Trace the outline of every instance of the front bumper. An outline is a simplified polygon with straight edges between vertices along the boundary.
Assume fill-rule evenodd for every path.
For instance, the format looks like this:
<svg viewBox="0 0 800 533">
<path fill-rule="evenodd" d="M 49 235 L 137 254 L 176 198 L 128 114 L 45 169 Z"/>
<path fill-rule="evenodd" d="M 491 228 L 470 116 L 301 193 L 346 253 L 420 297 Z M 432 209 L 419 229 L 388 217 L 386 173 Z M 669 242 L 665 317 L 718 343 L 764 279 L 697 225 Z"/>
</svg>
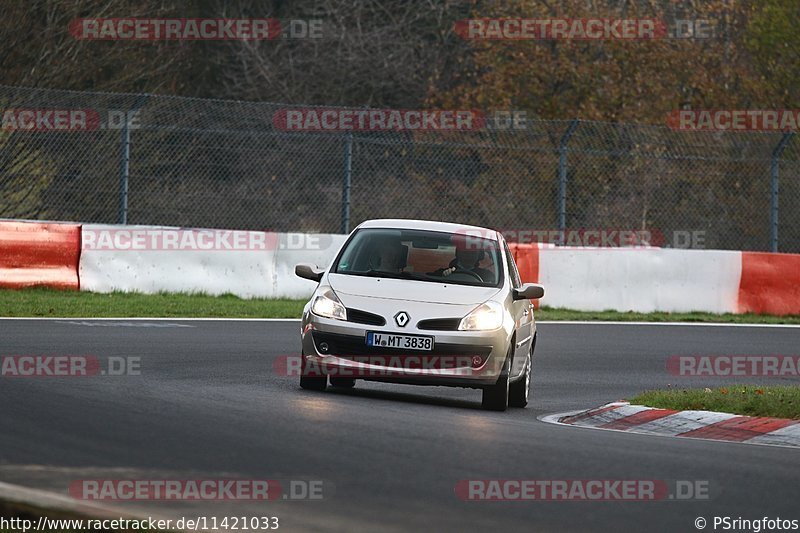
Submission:
<svg viewBox="0 0 800 533">
<path fill-rule="evenodd" d="M 411 325 L 401 329 L 393 325 L 375 326 L 323 318 L 306 312 L 302 325 L 302 348 L 304 368 L 316 373 L 339 377 L 399 383 L 479 388 L 496 383 L 508 352 L 510 333 L 504 328 L 485 332 L 420 330 Z M 410 350 L 366 346 L 366 335 L 368 331 L 434 337 L 434 349 L 430 351 Z"/>
</svg>

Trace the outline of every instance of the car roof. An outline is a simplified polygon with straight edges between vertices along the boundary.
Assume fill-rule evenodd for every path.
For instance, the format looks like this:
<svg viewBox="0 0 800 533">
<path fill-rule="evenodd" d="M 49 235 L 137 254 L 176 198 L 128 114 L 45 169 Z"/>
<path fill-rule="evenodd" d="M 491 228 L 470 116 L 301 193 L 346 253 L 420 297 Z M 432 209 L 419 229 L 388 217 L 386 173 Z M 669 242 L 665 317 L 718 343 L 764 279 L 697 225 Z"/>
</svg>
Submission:
<svg viewBox="0 0 800 533">
<path fill-rule="evenodd" d="M 469 234 L 492 240 L 498 240 L 496 231 L 491 229 L 477 226 L 445 222 L 424 220 L 408 219 L 374 219 L 365 221 L 359 225 L 356 229 L 363 228 L 407 229 L 411 229 L 435 231 L 450 233 Z"/>
</svg>

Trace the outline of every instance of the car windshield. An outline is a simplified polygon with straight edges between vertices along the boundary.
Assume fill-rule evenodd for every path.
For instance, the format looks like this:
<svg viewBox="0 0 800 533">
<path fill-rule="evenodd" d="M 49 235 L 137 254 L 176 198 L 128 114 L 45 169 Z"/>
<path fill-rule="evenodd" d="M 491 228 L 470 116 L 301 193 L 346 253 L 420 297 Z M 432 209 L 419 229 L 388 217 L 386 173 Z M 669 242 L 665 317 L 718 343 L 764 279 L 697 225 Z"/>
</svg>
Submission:
<svg viewBox="0 0 800 533">
<path fill-rule="evenodd" d="M 357 231 L 343 249 L 332 271 L 339 274 L 406 279 L 430 282 L 478 286 L 497 287 L 502 284 L 503 272 L 498 241 L 465 234 L 406 229 L 391 229 L 365 228 Z"/>
</svg>

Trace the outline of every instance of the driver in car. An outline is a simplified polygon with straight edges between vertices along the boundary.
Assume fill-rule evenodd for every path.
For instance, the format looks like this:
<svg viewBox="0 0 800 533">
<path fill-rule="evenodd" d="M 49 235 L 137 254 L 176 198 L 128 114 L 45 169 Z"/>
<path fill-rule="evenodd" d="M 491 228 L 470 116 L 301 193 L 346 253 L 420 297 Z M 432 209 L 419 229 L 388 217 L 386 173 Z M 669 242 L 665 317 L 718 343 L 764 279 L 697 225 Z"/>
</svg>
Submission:
<svg viewBox="0 0 800 533">
<path fill-rule="evenodd" d="M 448 276 L 455 272 L 470 272 L 480 277 L 480 281 L 489 282 L 494 282 L 494 273 L 487 269 L 480 267 L 480 262 L 484 256 L 484 251 L 469 247 L 466 242 L 460 240 L 455 243 L 455 257 L 449 264 L 448 268 L 441 268 L 429 274 L 435 276 Z"/>
</svg>

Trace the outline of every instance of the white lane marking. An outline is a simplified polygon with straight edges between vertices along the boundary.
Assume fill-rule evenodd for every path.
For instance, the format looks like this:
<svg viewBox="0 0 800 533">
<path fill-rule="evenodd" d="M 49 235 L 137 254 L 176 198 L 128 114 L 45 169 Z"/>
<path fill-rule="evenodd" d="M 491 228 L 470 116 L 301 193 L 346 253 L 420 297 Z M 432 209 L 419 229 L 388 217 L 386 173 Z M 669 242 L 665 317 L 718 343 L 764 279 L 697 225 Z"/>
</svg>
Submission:
<svg viewBox="0 0 800 533">
<path fill-rule="evenodd" d="M 120 322 L 104 321 L 100 322 L 86 321 L 59 321 L 59 323 L 73 325 L 95 327 L 124 327 L 155 328 L 196 328 L 197 326 L 185 324 L 171 323 L 146 322 L 142 321 L 132 322 Z"/>
<path fill-rule="evenodd" d="M 749 327 L 792 328 L 800 328 L 800 324 L 761 324 L 739 323 L 696 322 L 649 322 L 633 321 L 629 322 L 621 321 L 537 321 L 536 324 L 557 325 L 620 325 L 643 326 L 682 326 L 719 327 Z"/>
<path fill-rule="evenodd" d="M 36 320 L 59 321 L 161 321 L 178 321 L 182 322 L 191 321 L 242 321 L 265 322 L 297 322 L 301 320 L 300 318 L 245 318 L 197 317 L 95 317 L 0 317 L 0 320 Z"/>
</svg>

